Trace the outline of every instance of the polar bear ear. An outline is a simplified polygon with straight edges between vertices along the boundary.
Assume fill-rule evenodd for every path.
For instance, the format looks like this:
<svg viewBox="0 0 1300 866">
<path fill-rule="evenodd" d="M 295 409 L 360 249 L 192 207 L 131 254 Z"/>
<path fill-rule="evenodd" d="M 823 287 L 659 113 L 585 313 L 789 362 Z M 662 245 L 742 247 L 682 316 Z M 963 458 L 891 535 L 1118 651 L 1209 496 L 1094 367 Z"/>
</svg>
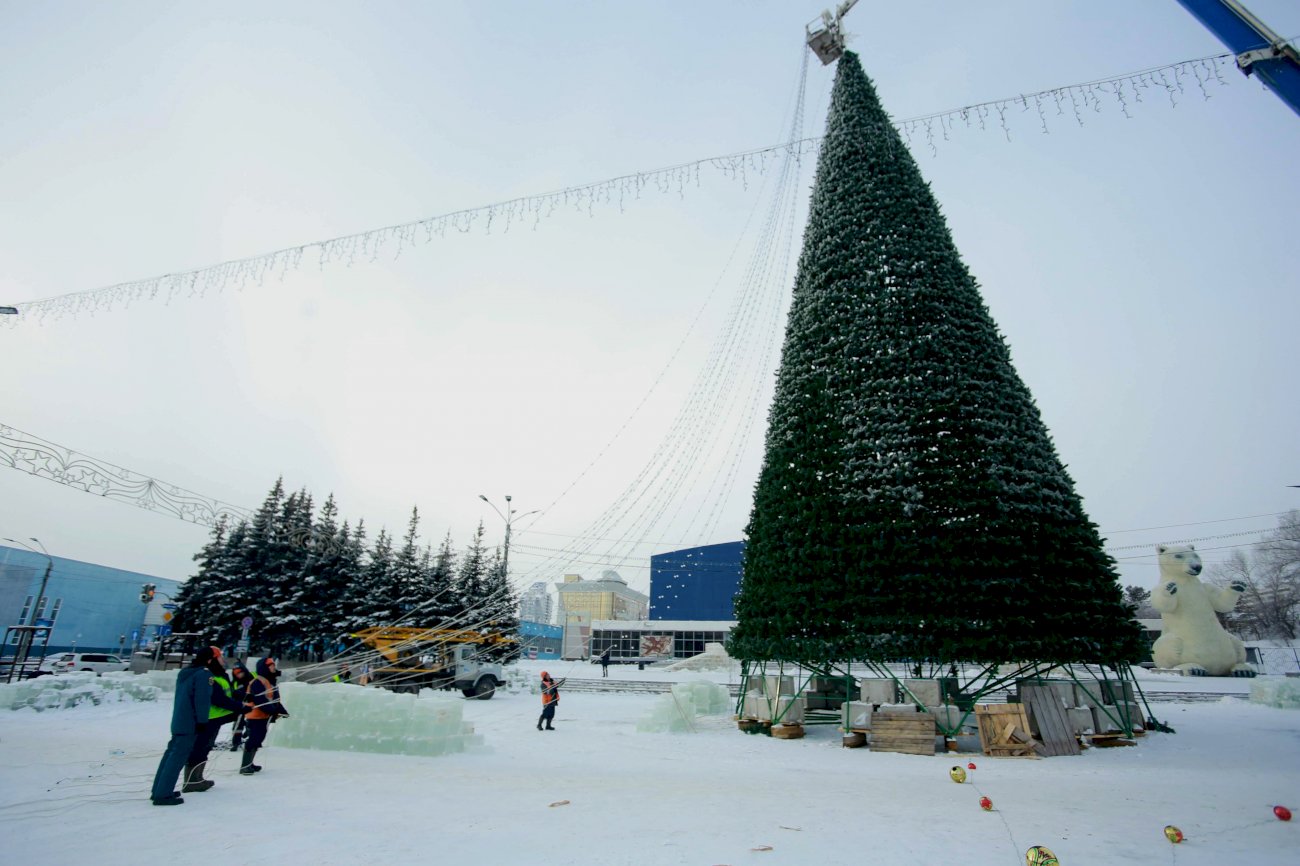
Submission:
<svg viewBox="0 0 1300 866">
<path fill-rule="evenodd" d="M 1162 554 L 1167 551 L 1167 547 L 1164 545 L 1157 545 L 1157 550 L 1158 554 Z"/>
</svg>

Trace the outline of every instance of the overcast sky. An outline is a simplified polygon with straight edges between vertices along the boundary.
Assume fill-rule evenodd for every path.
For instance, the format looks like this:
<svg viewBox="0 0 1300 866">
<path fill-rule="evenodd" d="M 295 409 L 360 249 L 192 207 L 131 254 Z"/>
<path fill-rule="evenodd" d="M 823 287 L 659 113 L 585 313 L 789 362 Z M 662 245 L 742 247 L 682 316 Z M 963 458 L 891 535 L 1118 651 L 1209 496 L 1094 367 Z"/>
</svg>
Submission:
<svg viewBox="0 0 1300 866">
<path fill-rule="evenodd" d="M 547 512 L 521 521 L 511 570 L 523 583 L 615 567 L 636 588 L 647 590 L 649 553 L 741 538 L 759 462 L 771 368 L 759 377 L 760 404 L 747 444 L 734 440 L 665 489 L 712 515 L 707 532 L 677 524 L 602 529 L 627 547 L 592 549 L 567 564 L 544 559 L 587 530 L 651 466 L 658 448 L 725 328 L 775 174 L 731 180 L 706 166 L 697 184 L 618 205 L 554 214 L 532 227 L 457 232 L 376 260 L 304 266 L 279 280 L 170 301 L 134 302 L 94 316 L 25 318 L 0 330 L 0 424 L 229 503 L 255 508 L 277 476 L 321 500 L 333 491 L 346 518 L 401 533 L 412 505 L 421 507 L 425 540 L 466 542 L 480 519 L 495 544 L 504 526 L 478 494 Z M 822 7 L 783 3 L 34 3 L 0 2 L 0 305 L 35 301 L 778 142 L 788 133 L 804 26 Z M 1046 136 L 1033 112 L 1010 111 L 1010 132 L 957 129 L 934 153 L 919 139 L 912 147 L 1093 519 L 1116 549 L 1125 583 L 1154 583 L 1153 543 L 1192 537 L 1214 562 L 1300 500 L 1300 415 L 1295 386 L 1300 119 L 1274 95 L 1229 68 L 1204 100 L 1191 81 L 1175 107 L 1153 90 L 1124 117 L 1113 102 L 1049 118 Z M 1002 0 L 858 4 L 846 26 L 887 110 L 898 120 L 1226 51 L 1173 0 Z M 179 579 L 208 530 L 0 467 L 0 537 L 37 537 L 55 554 Z M 805 135 L 821 134 L 833 67 L 809 66 Z M 1300 35 L 1300 3 L 1248 0 L 1250 8 L 1284 36 Z M 813 167 L 805 162 L 797 202 L 804 207 Z"/>
</svg>

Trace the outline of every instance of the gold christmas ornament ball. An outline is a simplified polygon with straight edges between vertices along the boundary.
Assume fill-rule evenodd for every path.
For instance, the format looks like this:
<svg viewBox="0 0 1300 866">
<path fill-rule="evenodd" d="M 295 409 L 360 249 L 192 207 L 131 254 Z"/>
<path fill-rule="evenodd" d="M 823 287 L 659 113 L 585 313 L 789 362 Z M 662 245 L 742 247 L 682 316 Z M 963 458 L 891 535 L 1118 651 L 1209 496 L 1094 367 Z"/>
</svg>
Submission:
<svg viewBox="0 0 1300 866">
<path fill-rule="evenodd" d="M 967 773 L 961 766 L 953 766 L 950 770 L 950 776 L 955 783 L 964 783 L 967 778 Z"/>
<path fill-rule="evenodd" d="M 1177 844 L 1182 842 L 1185 838 L 1181 830 L 1175 826 L 1171 825 L 1167 825 L 1164 829 L 1164 834 L 1171 843 Z"/>
<path fill-rule="evenodd" d="M 1055 854 L 1048 848 L 1044 846 L 1034 846 L 1027 850 L 1026 855 L 1026 866 L 1059 866 L 1059 862 Z"/>
</svg>

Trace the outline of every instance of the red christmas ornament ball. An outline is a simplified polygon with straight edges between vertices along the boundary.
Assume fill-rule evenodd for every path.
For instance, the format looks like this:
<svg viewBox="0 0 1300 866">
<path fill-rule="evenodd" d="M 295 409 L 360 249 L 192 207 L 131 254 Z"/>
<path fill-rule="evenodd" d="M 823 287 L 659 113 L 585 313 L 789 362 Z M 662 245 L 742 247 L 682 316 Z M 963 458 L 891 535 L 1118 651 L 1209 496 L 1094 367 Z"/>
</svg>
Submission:
<svg viewBox="0 0 1300 866">
<path fill-rule="evenodd" d="M 979 799 L 979 804 L 983 810 L 987 811 L 991 811 L 993 807 L 992 801 L 986 796 Z"/>
<path fill-rule="evenodd" d="M 1285 806 L 1278 805 L 1273 808 L 1273 812 L 1278 819 L 1284 821 L 1290 821 L 1292 817 L 1291 811 Z"/>
<path fill-rule="evenodd" d="M 976 769 L 976 764 L 972 762 L 971 762 L 967 764 L 967 768 L 972 770 Z"/>
</svg>

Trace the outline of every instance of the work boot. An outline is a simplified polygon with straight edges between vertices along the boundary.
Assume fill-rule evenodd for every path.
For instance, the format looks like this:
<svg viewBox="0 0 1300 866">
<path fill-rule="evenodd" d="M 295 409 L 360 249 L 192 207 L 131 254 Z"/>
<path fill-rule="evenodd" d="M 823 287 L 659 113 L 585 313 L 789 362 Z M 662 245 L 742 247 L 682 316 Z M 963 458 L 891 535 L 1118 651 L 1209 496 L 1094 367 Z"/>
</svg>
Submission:
<svg viewBox="0 0 1300 866">
<path fill-rule="evenodd" d="M 543 730 L 542 722 L 540 720 L 537 724 L 537 728 L 539 731 Z"/>
<path fill-rule="evenodd" d="M 545 730 L 552 731 L 556 729 L 552 726 L 548 724 L 545 728 Z"/>
<path fill-rule="evenodd" d="M 187 765 L 184 772 L 184 783 L 181 789 L 182 793 L 204 792 L 215 786 L 214 782 L 203 778 L 204 763 L 196 765 Z"/>
<path fill-rule="evenodd" d="M 245 748 L 242 757 L 239 774 L 244 775 L 252 775 L 262 768 L 253 764 L 253 759 L 257 749 L 253 749 Z"/>
<path fill-rule="evenodd" d="M 184 802 L 179 792 L 174 792 L 167 796 L 160 798 L 155 798 L 151 800 L 152 804 L 156 806 L 163 806 L 178 805 Z"/>
</svg>

